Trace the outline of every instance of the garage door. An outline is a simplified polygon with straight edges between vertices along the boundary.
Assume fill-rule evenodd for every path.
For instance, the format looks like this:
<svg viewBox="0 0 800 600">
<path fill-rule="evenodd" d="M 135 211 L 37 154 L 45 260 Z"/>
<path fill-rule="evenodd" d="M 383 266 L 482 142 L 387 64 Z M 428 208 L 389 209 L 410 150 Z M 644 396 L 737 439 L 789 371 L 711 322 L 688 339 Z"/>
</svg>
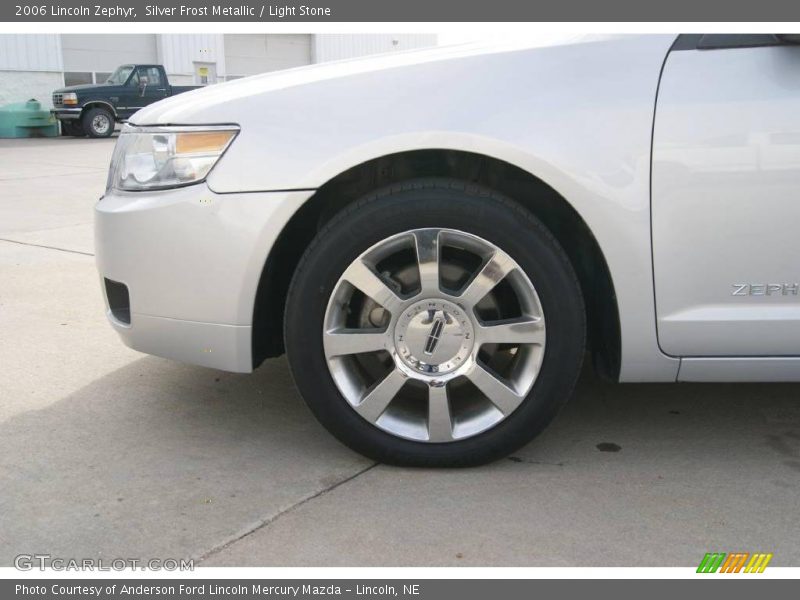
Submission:
<svg viewBox="0 0 800 600">
<path fill-rule="evenodd" d="M 61 34 L 64 66 L 64 71 L 87 72 L 95 71 L 112 72 L 119 64 L 132 63 L 158 63 L 156 36 L 152 34 Z"/>
<path fill-rule="evenodd" d="M 310 64 L 312 60 L 312 36 L 302 34 L 294 35 L 234 34 L 225 34 L 224 39 L 227 77 L 237 77 L 290 68 Z"/>
</svg>

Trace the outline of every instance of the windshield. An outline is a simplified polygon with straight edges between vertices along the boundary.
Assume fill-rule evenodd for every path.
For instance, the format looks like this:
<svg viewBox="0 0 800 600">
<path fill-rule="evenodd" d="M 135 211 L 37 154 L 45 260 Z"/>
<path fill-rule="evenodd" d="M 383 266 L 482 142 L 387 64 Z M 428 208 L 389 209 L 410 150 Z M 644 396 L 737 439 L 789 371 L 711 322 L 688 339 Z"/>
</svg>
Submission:
<svg viewBox="0 0 800 600">
<path fill-rule="evenodd" d="M 118 67 L 106 81 L 106 83 L 114 84 L 119 85 L 123 85 L 127 80 L 130 74 L 133 69 L 133 65 L 123 65 Z"/>
</svg>

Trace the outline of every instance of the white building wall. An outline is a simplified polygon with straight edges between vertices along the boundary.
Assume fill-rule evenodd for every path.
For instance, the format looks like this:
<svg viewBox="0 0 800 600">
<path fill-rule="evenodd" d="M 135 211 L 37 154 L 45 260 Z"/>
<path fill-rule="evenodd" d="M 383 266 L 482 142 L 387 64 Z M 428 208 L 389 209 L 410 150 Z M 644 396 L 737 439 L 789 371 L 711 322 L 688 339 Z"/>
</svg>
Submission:
<svg viewBox="0 0 800 600">
<path fill-rule="evenodd" d="M 437 34 L 316 34 L 314 42 L 314 62 L 324 62 L 344 59 L 373 54 L 401 51 L 417 48 L 436 46 L 437 42 Z"/>
<path fill-rule="evenodd" d="M 33 71 L 63 71 L 63 65 L 59 34 L 0 34 L 0 70 Z"/>
<path fill-rule="evenodd" d="M 44 109 L 52 109 L 52 91 L 64 86 L 63 74 L 59 72 L 35 71 L 0 71 L 0 107 L 6 104 L 22 102 L 32 99 L 38 100 Z"/>
<path fill-rule="evenodd" d="M 173 84 L 193 84 L 195 72 L 195 62 L 210 63 L 215 65 L 217 77 L 222 78 L 226 75 L 224 45 L 224 34 L 159 34 L 158 39 L 158 50 L 159 62 L 164 65 L 166 71 Z"/>
<path fill-rule="evenodd" d="M 44 108 L 51 108 L 51 94 L 53 90 L 63 86 L 63 65 L 59 34 L 0 34 L 0 105 L 26 101 L 32 98 L 39 100 Z"/>
<path fill-rule="evenodd" d="M 157 36 L 153 34 L 61 34 L 61 43 L 63 54 L 64 70 L 82 72 L 113 72 L 115 68 L 122 64 L 129 63 L 158 63 Z"/>
<path fill-rule="evenodd" d="M 224 34 L 224 48 L 227 77 L 237 77 L 290 68 L 310 64 L 312 60 L 312 36 L 308 34 Z"/>
</svg>

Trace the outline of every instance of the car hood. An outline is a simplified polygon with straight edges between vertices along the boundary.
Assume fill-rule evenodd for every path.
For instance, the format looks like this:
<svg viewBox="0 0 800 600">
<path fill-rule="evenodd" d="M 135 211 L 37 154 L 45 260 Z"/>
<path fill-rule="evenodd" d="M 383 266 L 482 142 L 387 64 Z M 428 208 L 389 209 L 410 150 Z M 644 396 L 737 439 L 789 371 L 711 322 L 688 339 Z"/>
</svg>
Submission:
<svg viewBox="0 0 800 600">
<path fill-rule="evenodd" d="M 420 66 L 447 61 L 463 61 L 489 54 L 562 46 L 568 46 L 622 36 L 579 36 L 571 35 L 533 41 L 527 40 L 465 44 L 429 49 L 408 51 L 312 65 L 253 76 L 229 82 L 217 84 L 178 95 L 153 104 L 137 112 L 130 121 L 137 125 L 194 124 L 232 122 L 236 120 L 237 115 L 226 115 L 218 109 L 221 105 L 234 104 L 239 100 L 330 80 L 362 76 L 389 70 L 401 69 L 410 71 Z"/>
<path fill-rule="evenodd" d="M 68 86 L 55 90 L 54 93 L 63 93 L 72 92 L 77 93 L 96 90 L 100 88 L 108 87 L 112 84 L 102 83 L 100 84 L 84 84 L 80 85 Z"/>
</svg>

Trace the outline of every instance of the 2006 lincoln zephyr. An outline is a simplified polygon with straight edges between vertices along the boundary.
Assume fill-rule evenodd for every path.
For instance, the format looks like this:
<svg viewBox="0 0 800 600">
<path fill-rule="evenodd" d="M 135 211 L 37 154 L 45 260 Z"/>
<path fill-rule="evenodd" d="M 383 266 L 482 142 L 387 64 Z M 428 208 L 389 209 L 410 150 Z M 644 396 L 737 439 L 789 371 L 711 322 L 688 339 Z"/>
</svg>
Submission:
<svg viewBox="0 0 800 600">
<path fill-rule="evenodd" d="M 268 358 L 286 353 L 298 388 L 318 419 L 345 444 L 380 461 L 416 465 L 469 465 L 502 457 L 541 431 L 570 396 L 587 349 L 598 372 L 614 381 L 799 381 L 800 362 L 800 35 L 654 35 L 574 40 L 556 45 L 465 46 L 312 66 L 213 86 L 159 102 L 136 113 L 117 141 L 105 195 L 96 206 L 97 259 L 111 324 L 130 347 L 156 355 L 234 372 L 249 372 Z"/>
</svg>

